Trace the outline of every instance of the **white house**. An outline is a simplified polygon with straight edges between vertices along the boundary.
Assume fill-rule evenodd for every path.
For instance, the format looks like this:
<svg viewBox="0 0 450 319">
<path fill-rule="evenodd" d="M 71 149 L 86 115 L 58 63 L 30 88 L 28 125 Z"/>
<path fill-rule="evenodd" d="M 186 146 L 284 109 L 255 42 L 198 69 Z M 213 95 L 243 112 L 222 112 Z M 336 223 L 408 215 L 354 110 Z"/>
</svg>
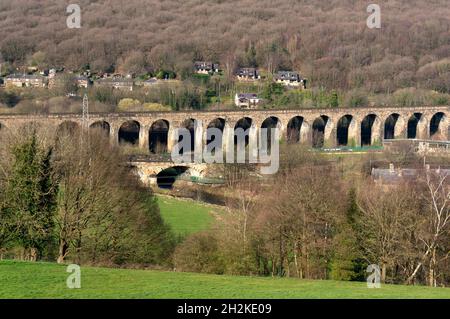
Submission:
<svg viewBox="0 0 450 319">
<path fill-rule="evenodd" d="M 254 93 L 240 93 L 235 95 L 235 105 L 242 108 L 256 108 L 257 106 L 261 101 L 261 99 Z"/>
</svg>

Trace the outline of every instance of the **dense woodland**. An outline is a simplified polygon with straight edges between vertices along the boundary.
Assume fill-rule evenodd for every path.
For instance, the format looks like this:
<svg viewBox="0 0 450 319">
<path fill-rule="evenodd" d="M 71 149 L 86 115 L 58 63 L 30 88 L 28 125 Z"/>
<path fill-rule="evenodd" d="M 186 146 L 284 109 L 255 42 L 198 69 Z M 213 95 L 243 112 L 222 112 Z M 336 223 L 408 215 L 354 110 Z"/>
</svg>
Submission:
<svg viewBox="0 0 450 319">
<path fill-rule="evenodd" d="M 407 99 L 412 90 L 417 102 L 443 104 L 447 103 L 448 96 L 435 98 L 439 101 L 422 97 L 430 90 L 445 93 L 450 92 L 450 8 L 447 0 L 406 0 L 386 1 L 381 4 L 382 29 L 370 29 L 366 25 L 368 2 L 360 0 L 258 0 L 203 1 L 193 0 L 131 0 L 125 2 L 118 0 L 79 1 L 82 12 L 82 29 L 70 29 L 66 27 L 66 3 L 55 0 L 36 1 L 28 0 L 0 1 L 0 48 L 5 67 L 13 68 L 18 65 L 63 66 L 71 70 L 81 70 L 88 67 L 95 72 L 130 72 L 138 74 L 174 71 L 178 79 L 188 78 L 195 60 L 219 61 L 227 81 L 237 67 L 256 66 L 268 73 L 278 70 L 298 70 L 307 78 L 312 87 L 351 93 L 344 103 L 357 106 L 368 102 L 357 100 L 370 93 L 385 94 L 397 93 L 397 99 Z M 188 88 L 190 98 L 197 101 L 185 103 L 187 107 L 202 108 L 202 93 Z M 276 102 L 286 105 L 301 104 L 302 96 Z M 374 104 L 391 103 L 380 97 Z"/>
</svg>

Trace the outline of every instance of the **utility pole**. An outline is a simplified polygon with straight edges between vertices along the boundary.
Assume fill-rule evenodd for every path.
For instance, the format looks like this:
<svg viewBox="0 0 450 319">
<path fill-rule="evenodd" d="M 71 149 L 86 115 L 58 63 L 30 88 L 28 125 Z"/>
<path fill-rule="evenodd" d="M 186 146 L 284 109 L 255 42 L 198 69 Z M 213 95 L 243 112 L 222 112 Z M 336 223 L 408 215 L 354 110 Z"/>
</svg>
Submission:
<svg viewBox="0 0 450 319">
<path fill-rule="evenodd" d="M 83 100 L 82 115 L 82 126 L 83 130 L 87 131 L 89 128 L 89 103 L 87 94 L 84 94 Z"/>
<path fill-rule="evenodd" d="M 89 149 L 90 140 L 89 142 L 89 103 L 87 94 L 84 94 L 82 108 L 82 122 L 80 135 L 80 139 L 81 149 L 83 149 L 86 145 Z"/>
</svg>

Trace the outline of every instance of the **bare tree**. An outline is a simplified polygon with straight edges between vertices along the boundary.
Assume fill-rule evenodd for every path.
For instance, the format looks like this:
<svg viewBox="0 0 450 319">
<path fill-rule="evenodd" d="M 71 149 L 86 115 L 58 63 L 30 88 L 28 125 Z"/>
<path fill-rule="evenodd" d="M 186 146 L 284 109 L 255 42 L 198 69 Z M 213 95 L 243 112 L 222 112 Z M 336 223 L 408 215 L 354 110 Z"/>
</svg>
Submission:
<svg viewBox="0 0 450 319">
<path fill-rule="evenodd" d="M 359 239 L 362 249 L 365 254 L 364 258 L 371 264 L 379 264 L 381 268 L 381 281 L 386 282 L 388 269 L 393 269 L 396 264 L 397 266 L 404 254 L 411 250 L 408 239 L 415 228 L 417 221 L 417 204 L 413 190 L 406 185 L 395 186 L 395 193 L 392 189 L 374 185 L 372 181 L 367 181 L 368 187 L 360 190 L 358 198 L 358 205 L 362 215 L 358 222 L 360 230 Z"/>
<path fill-rule="evenodd" d="M 426 205 L 423 209 L 422 214 L 424 220 L 419 236 L 419 241 L 422 252 L 421 256 L 408 279 L 407 282 L 412 283 L 420 270 L 426 262 L 428 265 L 428 272 L 427 281 L 430 286 L 436 286 L 437 282 L 437 251 L 440 246 L 444 246 L 444 257 L 441 261 L 448 258 L 448 238 L 450 223 L 450 207 L 449 203 L 450 197 L 450 190 L 448 177 L 448 173 L 438 170 L 436 171 L 426 170 L 422 181 L 424 189 L 423 195 Z"/>
</svg>

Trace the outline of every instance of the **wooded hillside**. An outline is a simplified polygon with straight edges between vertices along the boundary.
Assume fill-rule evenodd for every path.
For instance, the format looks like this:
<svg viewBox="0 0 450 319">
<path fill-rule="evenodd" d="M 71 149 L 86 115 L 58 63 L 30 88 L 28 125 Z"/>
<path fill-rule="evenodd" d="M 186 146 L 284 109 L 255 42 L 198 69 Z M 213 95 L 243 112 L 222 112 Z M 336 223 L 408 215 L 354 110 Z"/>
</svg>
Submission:
<svg viewBox="0 0 450 319">
<path fill-rule="evenodd" d="M 209 60 L 219 62 L 226 73 L 231 73 L 238 66 L 256 66 L 269 71 L 280 69 L 300 70 L 314 86 L 346 90 L 360 87 L 372 92 L 391 92 L 404 87 L 416 87 L 450 92 L 450 8 L 448 0 L 405 0 L 385 1 L 381 2 L 382 29 L 369 29 L 366 25 L 368 1 L 358 0 L 161 0 L 78 0 L 82 13 L 82 29 L 67 29 L 66 22 L 68 1 L 52 0 L 18 0 L 12 1 L 0 0 L 0 46 L 3 59 L 13 64 L 28 62 L 78 69 L 89 64 L 93 71 L 151 71 L 164 69 L 173 70 L 181 77 L 190 70 L 194 60 Z"/>
</svg>

